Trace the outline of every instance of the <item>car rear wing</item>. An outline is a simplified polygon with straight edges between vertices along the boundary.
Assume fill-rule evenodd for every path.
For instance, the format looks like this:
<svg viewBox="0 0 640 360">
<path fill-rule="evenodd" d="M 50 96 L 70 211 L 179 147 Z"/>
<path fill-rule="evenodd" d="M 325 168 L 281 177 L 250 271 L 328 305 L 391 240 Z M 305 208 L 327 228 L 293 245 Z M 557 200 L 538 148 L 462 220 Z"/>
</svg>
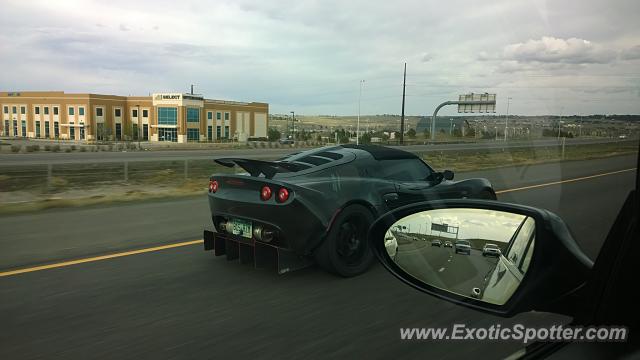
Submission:
<svg viewBox="0 0 640 360">
<path fill-rule="evenodd" d="M 222 158 L 218 159 L 214 159 L 215 163 L 228 167 L 233 167 L 237 165 L 249 173 L 253 177 L 258 177 L 262 175 L 269 179 L 273 178 L 274 175 L 278 173 L 294 172 L 308 168 L 307 166 L 300 164 L 286 162 L 272 161 L 267 161 L 239 158 Z"/>
</svg>

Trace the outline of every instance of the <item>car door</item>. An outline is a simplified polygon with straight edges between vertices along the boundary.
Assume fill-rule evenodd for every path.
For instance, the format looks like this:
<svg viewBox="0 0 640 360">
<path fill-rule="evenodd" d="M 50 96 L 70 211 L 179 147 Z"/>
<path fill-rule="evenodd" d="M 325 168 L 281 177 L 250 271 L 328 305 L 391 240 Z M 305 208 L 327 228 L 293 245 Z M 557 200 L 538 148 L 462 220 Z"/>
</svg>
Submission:
<svg viewBox="0 0 640 360">
<path fill-rule="evenodd" d="M 460 197 L 459 192 L 452 188 L 438 186 L 440 182 L 426 180 L 435 174 L 434 170 L 432 169 L 419 158 L 414 159 L 382 160 L 380 164 L 384 178 L 393 182 L 395 186 L 396 191 L 394 195 L 387 195 L 385 201 L 390 208 L 394 208 L 412 203 L 445 198 Z"/>
</svg>

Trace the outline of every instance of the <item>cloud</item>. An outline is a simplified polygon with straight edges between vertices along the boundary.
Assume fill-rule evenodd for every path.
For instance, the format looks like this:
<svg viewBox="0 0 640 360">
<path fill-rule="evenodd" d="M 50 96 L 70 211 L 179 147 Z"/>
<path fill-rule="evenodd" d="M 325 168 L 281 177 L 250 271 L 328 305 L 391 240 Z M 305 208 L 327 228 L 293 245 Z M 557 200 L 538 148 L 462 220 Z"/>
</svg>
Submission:
<svg viewBox="0 0 640 360">
<path fill-rule="evenodd" d="M 507 45 L 504 49 L 502 55 L 502 60 L 515 61 L 521 63 L 529 63 L 533 62 L 548 63 L 581 64 L 604 64 L 612 62 L 617 56 L 617 52 L 611 49 L 607 49 L 584 39 L 574 38 L 563 39 L 547 36 L 545 36 L 538 40 L 529 40 L 524 42 Z"/>
<path fill-rule="evenodd" d="M 637 73 L 637 60 L 640 56 L 640 28 L 633 26 L 640 4 L 637 0 L 618 0 L 614 6 L 595 0 L 583 0 L 579 8 L 566 3 L 535 0 L 524 2 L 498 0 L 489 4 L 466 0 L 446 2 L 428 2 L 417 0 L 372 4 L 366 0 L 313 2 L 290 0 L 272 2 L 256 0 L 216 1 L 205 7 L 195 0 L 172 2 L 161 0 L 113 0 L 108 2 L 75 0 L 61 2 L 5 0 L 0 15 L 0 65 L 6 69 L 0 87 L 22 89 L 61 89 L 67 91 L 125 94 L 144 94 L 157 91 L 179 91 L 196 82 L 199 92 L 213 98 L 270 102 L 271 113 L 356 114 L 358 107 L 358 80 L 366 79 L 362 100 L 362 113 L 400 113 L 403 63 L 407 62 L 407 91 L 406 114 L 428 114 L 441 102 L 467 91 L 496 91 L 500 96 L 549 98 L 547 86 L 575 86 L 598 89 L 591 98 L 600 99 L 584 105 L 585 94 L 574 91 L 565 93 L 565 111 L 640 113 L 640 102 L 619 101 L 615 94 L 607 95 L 607 89 L 637 85 L 621 74 Z M 524 114 L 553 112 L 546 104 L 520 102 L 511 108 Z M 441 110 L 443 114 L 455 114 L 455 108 Z"/>
<path fill-rule="evenodd" d="M 636 45 L 636 46 L 629 48 L 626 49 L 621 52 L 620 57 L 623 60 L 635 60 L 640 59 L 640 45 Z"/>
<path fill-rule="evenodd" d="M 420 61 L 424 63 L 424 62 L 428 62 L 432 60 L 433 59 L 433 55 L 429 53 L 425 52 L 426 53 L 421 54 L 421 58 Z"/>
</svg>

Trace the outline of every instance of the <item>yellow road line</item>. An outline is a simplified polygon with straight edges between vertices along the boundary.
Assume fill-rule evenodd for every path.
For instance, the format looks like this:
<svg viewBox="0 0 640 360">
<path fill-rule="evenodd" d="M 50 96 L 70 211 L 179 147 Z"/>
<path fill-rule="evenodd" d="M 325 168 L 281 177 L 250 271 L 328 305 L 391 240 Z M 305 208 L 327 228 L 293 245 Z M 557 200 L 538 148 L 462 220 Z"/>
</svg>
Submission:
<svg viewBox="0 0 640 360">
<path fill-rule="evenodd" d="M 45 265 L 0 272 L 0 277 L 9 276 L 38 271 L 69 266 L 73 265 L 104 260 L 133 255 L 192 245 L 198 244 L 202 244 L 203 240 L 189 241 L 129 251 L 93 257 L 67 261 Z M 584 180 L 605 176 L 636 170 L 636 168 L 630 168 L 622 170 L 599 174 L 588 176 L 570 179 L 540 184 L 504 190 L 496 191 L 496 194 L 500 194 L 531 189 Z"/>
<path fill-rule="evenodd" d="M 147 248 L 99 256 L 74 260 L 32 267 L 13 270 L 10 271 L 0 272 L 0 277 L 16 275 L 24 273 L 32 272 L 68 266 L 85 263 L 98 261 L 133 255 L 151 252 L 197 244 L 201 244 L 204 240 L 192 240 L 194 241 L 189 241 Z"/>
<path fill-rule="evenodd" d="M 496 191 L 496 194 L 501 194 L 505 193 L 525 190 L 555 185 L 585 180 L 606 176 L 636 170 L 636 168 L 631 168 L 610 172 L 604 173 L 588 176 L 570 179 L 557 181 L 546 183 L 516 188 Z"/>
</svg>

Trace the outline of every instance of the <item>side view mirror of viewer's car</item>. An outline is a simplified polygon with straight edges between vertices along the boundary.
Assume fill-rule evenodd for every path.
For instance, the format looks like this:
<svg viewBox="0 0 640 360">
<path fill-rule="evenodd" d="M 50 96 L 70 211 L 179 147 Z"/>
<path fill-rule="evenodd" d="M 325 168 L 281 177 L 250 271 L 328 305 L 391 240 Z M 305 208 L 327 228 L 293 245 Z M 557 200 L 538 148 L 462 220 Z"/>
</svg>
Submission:
<svg viewBox="0 0 640 360">
<path fill-rule="evenodd" d="M 445 300 L 492 314 L 506 317 L 532 310 L 566 313 L 566 305 L 562 301 L 577 292 L 585 285 L 593 262 L 580 250 L 563 221 L 553 213 L 531 207 L 480 200 L 444 200 L 414 204 L 399 208 L 382 216 L 370 228 L 369 237 L 373 251 L 385 267 L 395 276 L 412 287 Z M 450 247 L 432 246 L 433 242 L 452 243 Z"/>
</svg>

